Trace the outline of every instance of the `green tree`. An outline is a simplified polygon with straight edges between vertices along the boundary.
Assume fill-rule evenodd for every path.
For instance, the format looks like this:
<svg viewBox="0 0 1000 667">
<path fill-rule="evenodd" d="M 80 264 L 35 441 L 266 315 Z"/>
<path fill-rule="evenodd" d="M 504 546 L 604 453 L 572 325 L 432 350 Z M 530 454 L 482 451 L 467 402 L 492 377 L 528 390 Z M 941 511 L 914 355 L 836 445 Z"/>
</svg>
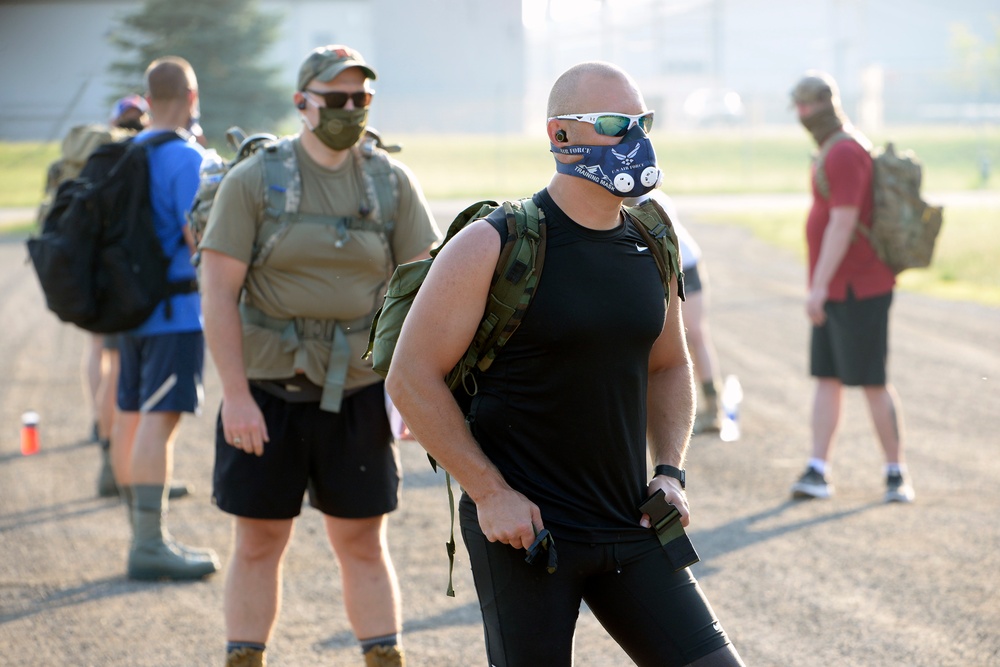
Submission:
<svg viewBox="0 0 1000 667">
<path fill-rule="evenodd" d="M 200 121 L 209 142 L 220 143 L 227 128 L 237 124 L 249 132 L 274 131 L 274 125 L 288 112 L 291 92 L 288 87 L 276 83 L 279 68 L 265 62 L 264 57 L 276 39 L 281 19 L 280 15 L 260 12 L 257 0 L 147 0 L 137 12 L 121 17 L 109 36 L 110 42 L 127 56 L 110 64 L 109 69 L 119 80 L 124 90 L 142 90 L 144 72 L 149 63 L 159 57 L 170 55 L 181 56 L 191 63 L 198 78 L 202 113 Z"/>
<path fill-rule="evenodd" d="M 951 47 L 957 61 L 957 67 L 954 73 L 954 80 L 967 90 L 976 94 L 979 99 L 987 99 L 1000 95 L 1000 16 L 991 16 L 990 21 L 992 34 L 985 38 L 964 23 L 958 23 L 951 26 Z"/>
</svg>

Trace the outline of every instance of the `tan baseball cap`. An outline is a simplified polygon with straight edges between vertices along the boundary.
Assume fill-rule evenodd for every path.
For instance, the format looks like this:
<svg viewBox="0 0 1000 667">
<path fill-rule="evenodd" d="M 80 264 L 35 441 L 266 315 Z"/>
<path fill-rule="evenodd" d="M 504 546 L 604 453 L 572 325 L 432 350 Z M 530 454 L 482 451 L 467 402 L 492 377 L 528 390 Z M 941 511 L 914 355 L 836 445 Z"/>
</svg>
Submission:
<svg viewBox="0 0 1000 667">
<path fill-rule="evenodd" d="M 300 67 L 298 78 L 298 90 L 303 92 L 313 79 L 325 82 L 331 80 L 345 70 L 351 67 L 359 67 L 368 79 L 375 80 L 377 76 L 374 70 L 367 65 L 359 52 L 347 46 L 341 45 L 327 45 L 313 50 L 307 57 Z"/>
<path fill-rule="evenodd" d="M 835 105 L 839 104 L 839 89 L 834 79 L 827 73 L 817 70 L 808 70 L 790 92 L 792 104 L 806 104 L 820 102 L 831 102 Z"/>
</svg>

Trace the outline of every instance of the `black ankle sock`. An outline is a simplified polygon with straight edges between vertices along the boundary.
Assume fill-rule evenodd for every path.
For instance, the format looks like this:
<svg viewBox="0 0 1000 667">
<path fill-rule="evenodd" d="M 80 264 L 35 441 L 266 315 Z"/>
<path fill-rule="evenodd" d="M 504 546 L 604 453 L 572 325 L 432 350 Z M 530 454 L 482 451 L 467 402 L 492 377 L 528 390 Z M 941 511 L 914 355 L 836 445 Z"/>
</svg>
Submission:
<svg viewBox="0 0 1000 667">
<path fill-rule="evenodd" d="M 389 647 L 398 646 L 399 642 L 398 633 L 359 640 L 362 652 L 365 653 L 376 646 L 382 646 Z"/>
<path fill-rule="evenodd" d="M 262 652 L 266 649 L 266 645 L 262 643 L 251 642 L 247 641 L 228 641 L 226 647 L 227 654 L 241 648 L 249 648 L 258 650 Z"/>
</svg>

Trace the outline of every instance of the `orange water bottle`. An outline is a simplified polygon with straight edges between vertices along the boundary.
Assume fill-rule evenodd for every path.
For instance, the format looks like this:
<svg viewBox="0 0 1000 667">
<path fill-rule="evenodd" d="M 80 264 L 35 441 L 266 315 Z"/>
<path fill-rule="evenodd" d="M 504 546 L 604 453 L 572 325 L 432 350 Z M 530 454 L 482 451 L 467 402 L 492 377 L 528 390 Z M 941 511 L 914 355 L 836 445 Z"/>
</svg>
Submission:
<svg viewBox="0 0 1000 667">
<path fill-rule="evenodd" d="M 36 454 L 39 450 L 40 446 L 38 430 L 39 416 L 37 412 L 30 410 L 22 414 L 21 443 L 21 453 L 26 456 Z"/>
</svg>

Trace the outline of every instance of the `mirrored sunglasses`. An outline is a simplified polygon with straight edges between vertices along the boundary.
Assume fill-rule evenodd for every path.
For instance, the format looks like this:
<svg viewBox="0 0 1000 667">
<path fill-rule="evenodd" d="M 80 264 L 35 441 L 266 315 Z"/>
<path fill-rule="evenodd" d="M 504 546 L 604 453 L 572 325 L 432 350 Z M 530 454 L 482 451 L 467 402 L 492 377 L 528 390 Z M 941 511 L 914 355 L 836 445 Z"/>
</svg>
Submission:
<svg viewBox="0 0 1000 667">
<path fill-rule="evenodd" d="M 649 111 L 643 114 L 632 115 L 609 112 L 604 112 L 584 114 L 569 114 L 556 116 L 549 119 L 568 120 L 574 120 L 593 124 L 597 133 L 604 136 L 617 137 L 624 136 L 633 125 L 639 125 L 642 130 L 647 133 L 652 130 L 654 111 Z"/>
</svg>

